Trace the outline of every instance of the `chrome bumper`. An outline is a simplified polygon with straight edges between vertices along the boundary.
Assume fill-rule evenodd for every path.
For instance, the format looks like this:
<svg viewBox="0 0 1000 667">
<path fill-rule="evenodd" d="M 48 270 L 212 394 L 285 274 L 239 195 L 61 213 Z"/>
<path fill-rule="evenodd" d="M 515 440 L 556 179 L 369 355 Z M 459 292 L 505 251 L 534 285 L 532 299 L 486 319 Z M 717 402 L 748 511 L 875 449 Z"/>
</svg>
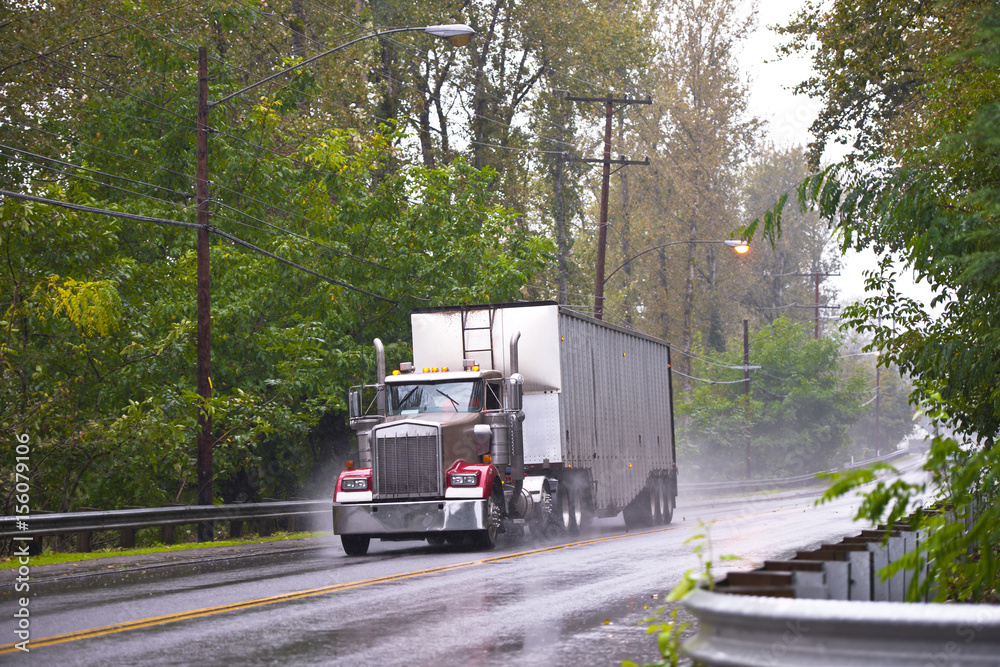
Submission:
<svg viewBox="0 0 1000 667">
<path fill-rule="evenodd" d="M 488 499 L 468 499 L 458 500 L 443 500 L 407 502 L 333 504 L 333 525 L 335 534 L 396 535 L 448 531 L 485 530 L 487 523 Z"/>
</svg>

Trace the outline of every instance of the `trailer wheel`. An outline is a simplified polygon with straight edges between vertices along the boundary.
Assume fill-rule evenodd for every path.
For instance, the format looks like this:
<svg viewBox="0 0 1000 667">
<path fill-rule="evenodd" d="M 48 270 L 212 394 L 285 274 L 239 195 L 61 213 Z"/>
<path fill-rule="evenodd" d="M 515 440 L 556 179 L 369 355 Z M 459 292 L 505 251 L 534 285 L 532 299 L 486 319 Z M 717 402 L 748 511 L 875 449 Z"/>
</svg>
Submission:
<svg viewBox="0 0 1000 667">
<path fill-rule="evenodd" d="M 661 511 L 661 490 L 658 480 L 654 479 L 650 482 L 647 492 L 649 508 L 648 506 L 649 525 L 658 525 L 661 521 L 662 514 Z"/>
<path fill-rule="evenodd" d="M 664 498 L 664 505 L 665 509 L 662 520 L 663 524 L 670 524 L 672 521 L 672 517 L 674 509 L 675 500 L 672 494 L 668 483 L 664 480 L 662 490 Z"/>
<path fill-rule="evenodd" d="M 347 555 L 352 556 L 363 556 L 367 553 L 370 543 L 370 536 L 364 535 L 350 535 L 346 534 L 341 536 L 342 545 Z"/>
<path fill-rule="evenodd" d="M 670 493 L 669 484 L 666 479 L 660 478 L 653 482 L 650 491 L 652 495 L 655 495 L 655 513 L 654 515 L 656 524 L 669 524 L 672 518 L 672 510 L 670 502 Z"/>
</svg>

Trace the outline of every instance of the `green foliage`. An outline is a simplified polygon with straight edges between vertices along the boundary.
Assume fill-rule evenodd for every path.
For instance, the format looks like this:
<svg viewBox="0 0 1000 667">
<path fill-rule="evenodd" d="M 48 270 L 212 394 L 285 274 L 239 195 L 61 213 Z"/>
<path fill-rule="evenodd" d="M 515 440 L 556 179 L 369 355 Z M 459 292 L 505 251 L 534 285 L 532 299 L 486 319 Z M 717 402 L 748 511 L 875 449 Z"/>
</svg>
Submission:
<svg viewBox="0 0 1000 667">
<path fill-rule="evenodd" d="M 288 106 L 263 98 L 244 119 L 216 117 L 221 133 L 212 137 L 215 225 L 266 250 L 336 278 L 342 284 L 329 284 L 223 240 L 211 246 L 213 348 L 212 371 L 213 397 L 203 408 L 212 417 L 217 498 L 227 500 L 298 495 L 328 488 L 338 461 L 349 457 L 350 438 L 344 420 L 347 387 L 372 378 L 371 337 L 382 336 L 393 357 L 407 358 L 408 313 L 414 306 L 511 300 L 546 259 L 550 244 L 513 223 L 514 215 L 498 204 L 493 187 L 497 177 L 493 169 L 474 170 L 459 159 L 435 168 L 397 165 L 393 145 L 406 137 L 390 127 L 368 134 L 332 129 L 314 138 L 298 138 L 281 122 Z M 157 505 L 193 499 L 196 415 L 201 401 L 195 392 L 195 259 L 193 233 L 3 199 L 0 255 L 8 259 L 0 296 L 4 334 L 0 421 L 5 429 L 33 437 L 33 508 L 61 510 L 82 506 Z M 122 118 L 150 111 L 132 98 L 91 100 L 122 115 L 102 114 L 77 128 L 86 137 L 66 160 L 179 192 L 169 165 L 193 162 L 193 145 L 157 122 L 119 128 Z M 72 181 L 43 191 L 48 197 L 144 215 L 192 219 L 161 194 L 154 200 L 100 184 Z M 138 165 L 126 158 L 141 151 L 147 155 Z M 382 296 L 376 300 L 344 285 Z M 162 151 L 163 162 L 151 161 L 154 151 Z"/>
<path fill-rule="evenodd" d="M 837 4 L 829 17 L 813 13 L 815 21 L 799 33 L 823 36 L 816 56 L 830 66 L 812 85 L 837 91 L 881 62 L 889 47 L 894 57 L 886 62 L 884 76 L 871 78 L 871 87 L 854 89 L 849 108 L 827 107 L 827 127 L 857 130 L 861 139 L 850 159 L 801 182 L 799 199 L 836 225 L 844 249 L 873 249 L 881 256 L 878 266 L 865 275 L 871 296 L 845 311 L 850 325 L 874 339 L 868 349 L 879 350 L 879 364 L 894 364 L 913 381 L 915 399 L 929 407 L 938 425 L 954 428 L 959 438 L 934 438 L 926 467 L 931 473 L 943 513 L 922 515 L 916 525 L 930 532 L 919 553 L 907 557 L 900 567 L 930 566 L 937 598 L 989 599 L 998 587 L 996 556 L 1000 533 L 995 440 L 1000 430 L 1000 332 L 995 315 L 1000 309 L 1000 242 L 996 222 L 1000 213 L 1000 167 L 996 159 L 1000 134 L 1000 13 L 994 3 L 972 2 L 899 3 L 877 0 L 856 7 Z M 862 508 L 863 517 L 873 521 L 898 518 L 917 488 L 878 485 Z M 898 292 L 895 281 L 902 264 L 935 291 L 932 310 Z M 835 41 L 854 29 L 841 18 L 859 16 L 868 21 L 865 41 Z M 764 236 L 779 234 L 780 225 L 763 223 Z M 851 57 L 839 62 L 830 57 L 841 51 Z M 897 96 L 883 94 L 894 86 L 904 94 Z M 867 64 L 852 70 L 855 61 Z"/>
<path fill-rule="evenodd" d="M 689 466 L 731 479 L 743 477 L 745 470 L 745 446 L 750 439 L 753 475 L 757 477 L 788 476 L 829 469 L 840 462 L 838 458 L 848 441 L 848 429 L 859 415 L 862 378 L 854 375 L 844 376 L 840 370 L 840 340 L 836 336 L 814 339 L 804 325 L 780 318 L 751 337 L 749 365 L 762 367 L 751 372 L 750 395 L 745 394 L 745 383 L 737 381 L 742 377 L 743 355 L 705 353 L 705 362 L 698 369 L 698 375 L 720 378 L 721 384 L 696 384 L 678 407 L 678 413 L 688 418 L 680 435 L 680 459 Z"/>
<path fill-rule="evenodd" d="M 661 656 L 660 660 L 645 664 L 641 667 L 677 667 L 682 656 L 681 637 L 684 630 L 690 626 L 690 622 L 678 622 L 679 603 L 691 592 L 700 586 L 713 590 L 715 581 L 712 571 L 714 560 L 711 547 L 711 523 L 698 522 L 703 532 L 694 535 L 685 540 L 684 545 L 696 543 L 692 550 L 699 560 L 699 567 L 685 571 L 680 580 L 666 596 L 666 602 L 674 604 L 667 619 L 663 619 L 668 605 L 657 608 L 652 615 L 639 622 L 647 626 L 647 634 L 657 634 L 657 646 Z M 720 555 L 719 561 L 740 560 L 734 555 Z M 622 663 L 623 667 L 639 667 L 636 663 L 627 660 Z"/>
</svg>

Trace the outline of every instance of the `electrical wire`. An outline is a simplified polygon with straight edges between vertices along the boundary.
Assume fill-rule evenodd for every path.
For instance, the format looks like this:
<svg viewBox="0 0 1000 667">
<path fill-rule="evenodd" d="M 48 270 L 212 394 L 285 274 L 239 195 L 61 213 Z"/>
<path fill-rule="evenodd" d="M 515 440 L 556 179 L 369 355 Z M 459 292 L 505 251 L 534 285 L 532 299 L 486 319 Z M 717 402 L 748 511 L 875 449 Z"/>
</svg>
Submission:
<svg viewBox="0 0 1000 667">
<path fill-rule="evenodd" d="M 5 150 L 22 154 L 34 158 L 49 161 L 64 166 L 69 167 L 109 178 L 121 180 L 130 183 L 164 191 L 186 199 L 190 199 L 195 198 L 193 194 L 181 192 L 173 189 L 97 170 L 92 169 L 53 158 L 34 153 L 18 148 L 0 144 L 0 150 Z M 94 181 L 87 178 L 92 182 L 99 183 L 99 181 Z"/>
<path fill-rule="evenodd" d="M 671 368 L 671 372 L 691 380 L 697 381 L 712 385 L 727 385 L 742 384 L 746 382 L 746 380 L 725 381 L 717 381 L 691 376 L 679 371 L 675 368 Z"/>
<path fill-rule="evenodd" d="M 205 228 L 208 232 L 222 237 L 234 243 L 331 283 L 376 299 L 395 304 L 398 302 L 312 270 L 294 262 L 258 247 L 235 236 L 210 226 L 203 226 L 198 224 L 140 215 L 70 203 L 58 200 L 48 199 L 0 189 L 0 195 L 12 198 L 60 207 L 81 212 L 91 213 L 137 221 L 194 229 L 200 229 Z"/>
<path fill-rule="evenodd" d="M 221 207 L 237 213 L 277 231 L 322 248 L 327 249 L 343 257 L 364 263 L 377 268 L 388 269 L 388 267 L 295 232 L 253 216 L 221 201 L 212 199 L 212 202 Z M 186 198 L 191 198 L 192 195 L 156 185 L 86 168 L 75 164 L 43 156 L 0 144 L 0 149 L 7 149 L 74 168 L 154 188 L 159 188 Z M 298 218 L 311 223 L 316 222 L 301 214 L 279 208 L 250 196 L 217 184 L 218 188 L 259 204 L 268 206 L 280 213 Z M 81 143 L 83 145 L 124 159 L 131 160 L 148 167 L 156 166 L 135 158 Z M 52 170 L 70 177 L 81 178 L 77 175 L 56 170 Z M 166 204 L 175 204 L 177 203 L 153 197 L 154 200 Z M 168 173 L 188 177 L 183 173 L 165 169 Z M 61 139 L 58 135 L 38 129 L 54 138 Z M 108 185 L 101 182 L 83 178 L 85 180 L 102 185 Z M 26 164 L 36 164 L 26 160 Z M 245 224 L 234 220 L 235 224 Z M 44 165 L 36 165 L 44 169 Z M 125 191 L 137 194 L 130 190 Z M 232 218 L 219 218 L 228 220 Z M 190 206 L 187 210 L 193 210 Z M 256 227 L 250 227 L 262 231 Z"/>
</svg>

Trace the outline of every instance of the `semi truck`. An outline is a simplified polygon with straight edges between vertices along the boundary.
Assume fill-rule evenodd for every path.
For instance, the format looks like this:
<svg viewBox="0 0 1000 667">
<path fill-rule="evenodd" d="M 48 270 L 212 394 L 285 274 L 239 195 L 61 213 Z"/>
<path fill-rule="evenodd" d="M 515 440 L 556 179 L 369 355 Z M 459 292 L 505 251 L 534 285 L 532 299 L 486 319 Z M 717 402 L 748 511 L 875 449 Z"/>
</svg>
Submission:
<svg viewBox="0 0 1000 667">
<path fill-rule="evenodd" d="M 365 555 L 372 540 L 425 540 L 432 544 L 465 544 L 487 549 L 494 547 L 500 533 L 576 533 L 594 517 L 611 517 L 623 512 L 627 527 L 670 523 L 677 494 L 670 346 L 661 340 L 585 316 L 550 301 L 418 309 L 411 314 L 413 358 L 387 374 L 384 345 L 376 337 L 376 384 L 352 387 L 348 398 L 350 425 L 357 433 L 358 459 L 339 474 L 334 491 L 333 525 L 347 555 Z"/>
</svg>

